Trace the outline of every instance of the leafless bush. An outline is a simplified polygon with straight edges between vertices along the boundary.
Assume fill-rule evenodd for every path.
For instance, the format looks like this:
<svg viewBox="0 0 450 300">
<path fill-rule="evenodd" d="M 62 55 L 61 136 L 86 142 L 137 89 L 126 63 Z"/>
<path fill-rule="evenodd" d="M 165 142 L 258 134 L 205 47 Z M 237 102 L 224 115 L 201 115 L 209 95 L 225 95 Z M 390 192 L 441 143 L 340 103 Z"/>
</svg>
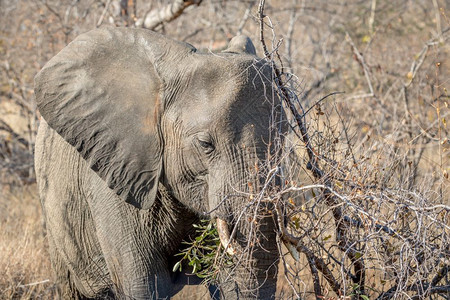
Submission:
<svg viewBox="0 0 450 300">
<path fill-rule="evenodd" d="M 448 269 L 450 261 L 448 178 L 445 164 L 448 160 L 441 145 L 447 144 L 448 131 L 442 113 L 448 114 L 446 88 L 436 84 L 440 79 L 441 62 L 431 62 L 435 67 L 434 88 L 440 89 L 437 95 L 426 95 L 420 88 L 429 77 L 421 72 L 422 65 L 429 57 L 432 46 L 436 59 L 449 40 L 448 29 L 440 30 L 435 37 L 425 42 L 406 75 L 387 87 L 383 77 L 375 75 L 346 30 L 344 39 L 350 49 L 350 54 L 361 69 L 361 81 L 367 92 L 323 103 L 324 97 L 307 109 L 292 90 L 292 76 L 283 71 L 284 60 L 280 60 L 279 48 L 282 43 L 275 38 L 273 21 L 264 14 L 264 1 L 260 1 L 259 9 L 261 22 L 268 24 L 273 50 L 268 52 L 263 26 L 261 30 L 261 40 L 266 58 L 276 63 L 274 81 L 291 117 L 294 131 L 302 145 L 305 159 L 303 163 L 311 173 L 311 184 L 305 185 L 289 178 L 284 189 L 272 196 L 279 218 L 280 240 L 290 243 L 289 250 L 298 263 L 292 264 L 282 255 L 286 278 L 295 297 L 306 296 L 313 292 L 316 298 L 351 298 L 372 299 L 448 297 L 450 290 Z M 378 129 L 380 133 L 391 132 L 384 140 L 373 140 L 374 131 L 367 133 L 368 129 L 357 127 L 362 118 L 353 121 L 345 112 L 349 110 L 348 101 L 354 99 L 373 99 L 383 110 L 371 113 L 372 126 Z M 429 109 L 436 112 L 437 118 L 424 130 L 420 122 L 426 122 L 418 115 L 413 115 L 410 100 L 410 92 L 428 99 Z M 429 173 L 422 166 L 427 144 L 439 150 L 434 171 Z M 325 76 L 312 86 L 319 88 L 329 75 Z M 297 192 L 297 201 L 292 197 L 282 200 L 283 194 L 292 195 Z M 310 94 L 311 90 L 305 89 L 302 101 Z M 387 89 L 389 94 L 380 95 L 382 89 Z M 375 38 L 369 30 L 367 40 Z M 397 104 L 403 105 L 399 116 Z M 305 278 L 312 278 L 312 283 L 304 282 Z M 384 119 L 391 118 L 385 128 Z M 360 118 L 367 115 L 360 109 Z M 393 93 L 392 104 L 387 102 Z M 372 0 L 372 9 L 378 2 Z M 288 164 L 294 170 L 299 167 Z M 299 151 L 294 144 L 293 151 Z M 421 109 L 420 104 L 413 109 Z M 373 81 L 378 82 L 375 89 Z"/>
</svg>

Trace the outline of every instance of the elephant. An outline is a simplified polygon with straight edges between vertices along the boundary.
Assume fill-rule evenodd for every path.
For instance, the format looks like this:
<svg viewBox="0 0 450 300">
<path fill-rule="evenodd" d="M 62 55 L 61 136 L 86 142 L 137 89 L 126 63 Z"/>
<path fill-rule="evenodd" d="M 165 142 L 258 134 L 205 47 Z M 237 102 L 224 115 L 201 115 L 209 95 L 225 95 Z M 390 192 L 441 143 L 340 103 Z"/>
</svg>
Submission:
<svg viewBox="0 0 450 300">
<path fill-rule="evenodd" d="M 202 281 L 184 268 L 182 272 L 172 270 L 183 242 L 196 235 L 194 225 L 204 218 L 216 220 L 221 241 L 232 256 L 234 268 L 224 268 L 217 277 L 217 295 L 224 299 L 271 299 L 275 297 L 278 270 L 277 223 L 270 206 L 254 196 L 266 189 L 271 165 L 279 152 L 278 146 L 287 127 L 282 104 L 272 88 L 273 69 L 267 61 L 257 57 L 254 45 L 248 37 L 238 36 L 231 40 L 227 49 L 219 53 L 203 52 L 190 45 L 144 29 L 102 27 L 80 35 L 49 61 L 35 77 L 35 98 L 41 117 L 35 147 L 35 169 L 49 247 L 50 258 L 62 298 L 84 298 L 169 299 L 187 284 L 198 284 Z M 254 201 L 259 201 L 256 219 L 251 220 L 243 213 Z M 250 252 L 246 252 L 253 232 L 257 238 Z M 239 253 L 247 255 L 245 263 L 237 264 Z"/>
</svg>

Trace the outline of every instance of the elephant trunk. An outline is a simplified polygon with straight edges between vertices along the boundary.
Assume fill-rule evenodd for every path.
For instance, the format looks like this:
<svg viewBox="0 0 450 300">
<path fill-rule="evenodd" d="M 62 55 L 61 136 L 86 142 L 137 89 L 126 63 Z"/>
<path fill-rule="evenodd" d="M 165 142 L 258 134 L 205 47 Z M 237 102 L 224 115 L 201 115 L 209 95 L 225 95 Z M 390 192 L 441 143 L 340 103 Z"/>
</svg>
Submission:
<svg viewBox="0 0 450 300">
<path fill-rule="evenodd" d="M 211 177 L 216 178 L 215 185 L 210 185 L 211 208 L 215 208 L 214 213 L 220 240 L 226 252 L 232 256 L 233 265 L 222 268 L 219 275 L 219 285 L 223 299 L 274 299 L 276 290 L 278 253 L 277 242 L 277 225 L 273 214 L 274 210 L 268 202 L 264 200 L 268 193 L 273 187 L 274 181 L 264 159 L 266 155 L 263 144 L 258 147 L 250 147 L 234 150 L 234 156 L 242 159 L 229 159 L 235 162 L 234 168 L 224 173 L 225 168 L 217 168 L 217 173 L 213 173 Z"/>
</svg>

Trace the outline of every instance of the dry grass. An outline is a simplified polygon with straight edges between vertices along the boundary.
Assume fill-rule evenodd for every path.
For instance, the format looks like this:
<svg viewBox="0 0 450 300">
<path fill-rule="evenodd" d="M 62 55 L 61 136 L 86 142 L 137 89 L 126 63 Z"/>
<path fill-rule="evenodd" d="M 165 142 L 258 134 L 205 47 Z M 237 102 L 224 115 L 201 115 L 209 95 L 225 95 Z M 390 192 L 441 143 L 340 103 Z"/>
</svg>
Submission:
<svg viewBox="0 0 450 300">
<path fill-rule="evenodd" d="M 0 186 L 1 193 L 0 198 L 0 272 L 0 299 L 51 299 L 55 297 L 54 289 L 51 279 L 51 270 L 48 255 L 46 251 L 47 247 L 44 235 L 41 216 L 41 210 L 35 185 L 12 188 L 12 189 Z"/>
</svg>

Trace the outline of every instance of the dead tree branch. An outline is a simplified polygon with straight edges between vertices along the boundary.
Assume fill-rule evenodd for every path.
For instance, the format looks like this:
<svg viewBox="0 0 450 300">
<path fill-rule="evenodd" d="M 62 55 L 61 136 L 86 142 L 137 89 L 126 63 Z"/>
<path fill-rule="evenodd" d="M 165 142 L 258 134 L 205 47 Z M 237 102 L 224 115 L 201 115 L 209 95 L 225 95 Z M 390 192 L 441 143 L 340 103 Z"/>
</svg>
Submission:
<svg viewBox="0 0 450 300">
<path fill-rule="evenodd" d="M 160 25 L 166 22 L 169 22 L 179 17 L 184 11 L 188 6 L 195 5 L 199 6 L 203 0 L 176 0 L 172 3 L 160 9 L 156 9 L 151 11 L 145 16 L 136 20 L 135 25 L 137 27 L 141 27 L 153 30 Z"/>
</svg>

